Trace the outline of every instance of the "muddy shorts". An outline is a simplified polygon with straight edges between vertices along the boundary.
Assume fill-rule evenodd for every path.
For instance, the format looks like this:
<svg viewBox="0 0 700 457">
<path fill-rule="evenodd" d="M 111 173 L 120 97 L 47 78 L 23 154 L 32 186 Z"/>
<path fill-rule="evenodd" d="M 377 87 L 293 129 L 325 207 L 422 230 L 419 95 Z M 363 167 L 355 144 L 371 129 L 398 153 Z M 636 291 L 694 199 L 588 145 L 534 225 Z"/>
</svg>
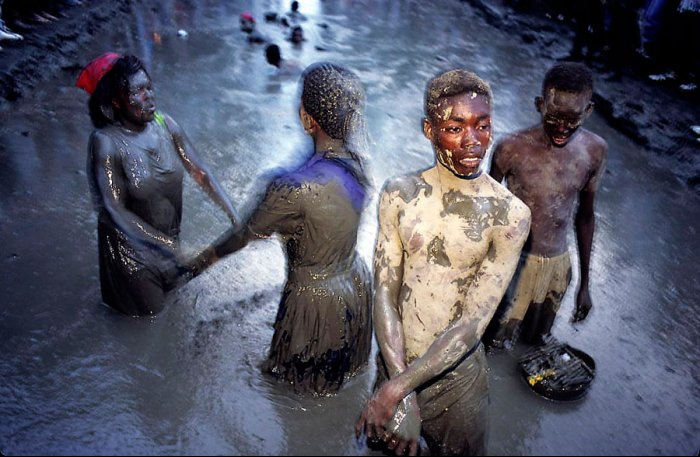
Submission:
<svg viewBox="0 0 700 457">
<path fill-rule="evenodd" d="M 554 320 L 571 279 L 571 265 L 569 253 L 566 252 L 558 256 L 549 258 L 525 254 L 521 257 L 519 265 L 507 292 L 505 298 L 507 309 L 499 321 L 499 328 L 494 339 L 496 346 L 515 342 L 519 334 L 523 341 L 529 344 L 540 344 L 543 338 L 550 333 Z"/>
<path fill-rule="evenodd" d="M 489 425 L 488 402 L 488 386 L 487 363 L 483 346 L 480 343 L 478 348 L 458 365 L 431 383 L 417 390 L 422 424 L 422 435 L 430 450 L 430 455 L 485 455 Z M 377 356 L 377 381 L 375 389 L 387 379 L 387 373 L 380 355 Z"/>
</svg>

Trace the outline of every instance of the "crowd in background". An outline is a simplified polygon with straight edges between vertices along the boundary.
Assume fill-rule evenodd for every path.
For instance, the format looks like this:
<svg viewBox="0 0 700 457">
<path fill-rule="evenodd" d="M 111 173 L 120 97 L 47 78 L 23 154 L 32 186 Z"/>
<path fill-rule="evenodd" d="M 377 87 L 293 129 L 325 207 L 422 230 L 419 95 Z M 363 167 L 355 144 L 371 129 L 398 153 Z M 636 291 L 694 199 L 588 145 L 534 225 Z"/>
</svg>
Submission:
<svg viewBox="0 0 700 457">
<path fill-rule="evenodd" d="M 570 24 L 574 33 L 570 54 L 561 59 L 582 61 L 589 65 L 603 67 L 614 72 L 630 67 L 644 72 L 653 82 L 670 81 L 683 91 L 697 92 L 700 72 L 700 0 L 579 0 L 571 2 L 562 2 L 554 0 L 507 0 L 518 13 L 544 14 L 554 20 Z"/>
</svg>

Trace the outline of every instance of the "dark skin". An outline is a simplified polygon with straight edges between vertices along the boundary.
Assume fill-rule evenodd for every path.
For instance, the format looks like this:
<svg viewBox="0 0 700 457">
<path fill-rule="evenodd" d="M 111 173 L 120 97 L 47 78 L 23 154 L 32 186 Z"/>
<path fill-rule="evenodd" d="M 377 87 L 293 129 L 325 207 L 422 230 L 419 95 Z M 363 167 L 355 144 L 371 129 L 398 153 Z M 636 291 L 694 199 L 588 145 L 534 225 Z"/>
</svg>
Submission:
<svg viewBox="0 0 700 457">
<path fill-rule="evenodd" d="M 97 131 L 93 137 L 90 147 L 94 158 L 93 168 L 98 189 L 102 195 L 105 208 L 118 226 L 130 237 L 162 251 L 176 259 L 179 254 L 176 241 L 153 227 L 128 209 L 128 183 L 122 169 L 121 156 L 115 142 L 108 136 Z M 129 142 L 128 147 L 142 150 L 158 152 L 157 126 L 153 125 L 155 113 L 155 97 L 151 81 L 145 72 L 140 71 L 128 78 L 128 85 L 112 102 L 115 123 L 123 128 Z M 165 121 L 172 136 L 176 151 L 185 169 L 192 177 L 226 213 L 235 227 L 241 220 L 226 194 L 203 162 L 182 129 L 173 119 L 166 115 Z"/>
<path fill-rule="evenodd" d="M 595 226 L 594 206 L 598 183 L 604 171 L 608 148 L 607 143 L 597 135 L 580 127 L 593 111 L 590 92 L 576 93 L 561 91 L 552 88 L 536 99 L 535 104 L 543 119 L 538 125 L 511 135 L 495 146 L 490 175 L 499 182 L 505 178 L 509 189 L 532 209 L 532 227 L 525 250 L 534 255 L 552 258 L 567 251 L 567 235 L 573 219 L 576 234 L 580 264 L 580 282 L 576 297 L 576 304 L 572 322 L 580 322 L 587 317 L 592 307 L 589 289 L 590 258 Z"/>
<path fill-rule="evenodd" d="M 416 391 L 419 387 L 438 378 L 457 365 L 478 342 L 500 299 L 516 265 L 519 253 L 529 228 L 529 211 L 520 201 L 510 206 L 510 194 L 488 177 L 479 175 L 479 167 L 491 139 L 491 107 L 487 96 L 466 93 L 441 99 L 437 110 L 422 122 L 424 135 L 431 141 L 438 162 L 435 167 L 415 177 L 397 179 L 384 192 L 380 206 L 380 230 L 375 257 L 375 289 L 374 312 L 375 332 L 390 378 L 374 394 L 365 407 L 356 425 L 357 436 L 364 431 L 370 439 L 381 439 L 398 455 L 416 455 L 420 436 L 421 420 Z M 473 196 L 490 197 L 508 213 L 508 223 L 490 225 L 475 234 L 477 242 L 465 237 L 464 227 L 470 227 L 468 221 L 484 214 L 485 209 L 476 205 L 450 209 L 451 213 L 441 216 L 440 211 L 447 212 L 443 197 L 452 193 L 468 199 Z M 429 233 L 443 238 L 445 247 L 437 267 L 423 238 Z M 465 289 L 456 286 L 469 275 L 481 278 Z M 428 328 L 420 326 L 429 316 L 438 323 Z M 396 215 L 405 211 L 406 215 L 398 228 Z"/>
</svg>

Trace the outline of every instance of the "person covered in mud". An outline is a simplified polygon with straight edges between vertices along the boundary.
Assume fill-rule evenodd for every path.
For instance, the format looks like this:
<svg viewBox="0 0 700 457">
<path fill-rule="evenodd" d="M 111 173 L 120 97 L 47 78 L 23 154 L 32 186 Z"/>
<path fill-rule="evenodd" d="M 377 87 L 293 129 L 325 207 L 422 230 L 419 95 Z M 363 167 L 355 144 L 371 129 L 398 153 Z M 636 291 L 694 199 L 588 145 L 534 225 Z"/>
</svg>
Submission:
<svg viewBox="0 0 700 457">
<path fill-rule="evenodd" d="M 542 120 L 533 127 L 511 134 L 495 147 L 490 174 L 500 183 L 504 178 L 509 189 L 532 209 L 532 228 L 517 272 L 502 308 L 508 307 L 490 326 L 485 342 L 496 348 L 510 348 L 520 338 L 524 343 L 540 345 L 548 339 L 557 313 L 571 278 L 571 266 L 567 243 L 567 236 L 574 221 L 580 263 L 580 283 L 577 294 L 573 322 L 584 320 L 592 307 L 589 289 L 589 268 L 595 221 L 594 216 L 594 201 L 605 167 L 608 145 L 601 137 L 580 127 L 593 111 L 593 75 L 587 67 L 579 63 L 563 62 L 551 68 L 544 77 L 541 96 L 536 97 L 535 103 Z"/>
<path fill-rule="evenodd" d="M 379 210 L 379 232 L 374 255 L 375 280 L 374 323 L 379 349 L 375 390 L 356 425 L 356 434 L 366 432 L 371 441 L 382 440 L 397 454 L 416 454 L 420 435 L 424 437 L 432 455 L 469 455 L 485 453 L 488 425 L 488 383 L 484 350 L 479 339 L 495 311 L 515 270 L 520 253 L 529 231 L 530 211 L 520 200 L 482 171 L 481 164 L 491 140 L 492 95 L 488 84 L 471 71 L 456 69 L 439 74 L 428 83 L 425 95 L 424 135 L 432 144 L 437 161 L 434 166 L 424 171 L 388 181 L 381 195 Z"/>
<path fill-rule="evenodd" d="M 183 129 L 169 116 L 156 110 L 152 81 L 142 62 L 136 56 L 107 53 L 89 63 L 81 72 L 75 85 L 90 93 L 88 105 L 91 119 L 96 130 L 91 134 L 88 147 L 87 174 L 98 212 L 98 241 L 102 301 L 114 309 L 131 316 L 152 315 L 162 310 L 166 291 L 173 286 L 181 270 L 180 252 L 178 239 L 182 212 L 183 177 L 186 170 L 221 208 L 235 226 L 241 221 L 228 197 L 198 155 Z"/>
<path fill-rule="evenodd" d="M 371 186 L 363 161 L 368 146 L 364 118 L 365 91 L 358 77 L 345 67 L 330 63 L 317 63 L 306 68 L 301 76 L 299 117 L 305 131 L 314 141 L 314 154 L 297 170 L 281 174 L 269 186 L 263 201 L 255 210 L 243 229 L 223 236 L 220 241 L 204 251 L 192 265 L 195 276 L 219 258 L 239 250 L 253 240 L 278 234 L 285 244 L 288 261 L 288 276 L 277 315 L 270 350 L 263 369 L 281 380 L 292 383 L 298 393 L 328 394 L 338 390 L 346 378 L 355 374 L 367 363 L 371 347 L 371 280 L 367 267 L 355 251 L 360 220 Z"/>
</svg>

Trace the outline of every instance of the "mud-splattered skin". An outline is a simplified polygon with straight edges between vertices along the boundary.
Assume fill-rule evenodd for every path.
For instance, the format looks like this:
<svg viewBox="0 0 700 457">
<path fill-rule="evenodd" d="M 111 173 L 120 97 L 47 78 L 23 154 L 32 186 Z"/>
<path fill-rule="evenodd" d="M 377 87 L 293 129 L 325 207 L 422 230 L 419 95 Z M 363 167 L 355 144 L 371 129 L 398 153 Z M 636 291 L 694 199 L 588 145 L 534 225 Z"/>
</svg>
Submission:
<svg viewBox="0 0 700 457">
<path fill-rule="evenodd" d="M 113 101 L 114 123 L 94 131 L 90 139 L 88 159 L 88 178 L 97 204 L 99 215 L 100 263 L 103 298 L 107 304 L 129 315 L 156 314 L 162 307 L 164 288 L 173 278 L 169 277 L 179 262 L 178 239 L 182 209 L 183 172 L 187 171 L 194 179 L 226 213 L 235 225 L 238 221 L 238 216 L 229 199 L 201 160 L 180 126 L 169 116 L 156 113 L 154 94 L 150 78 L 141 70 L 128 77 L 128 84 Z"/>
<path fill-rule="evenodd" d="M 377 391 L 363 413 L 370 435 L 386 428 L 392 434 L 395 427 L 389 421 L 402 399 L 426 383 L 440 382 L 441 377 L 461 362 L 466 354 L 477 345 L 511 278 L 529 230 L 530 212 L 524 204 L 486 174 L 479 174 L 480 161 L 490 140 L 490 107 L 485 96 L 462 95 L 446 98 L 445 109 L 425 120 L 424 133 L 433 144 L 437 159 L 437 165 L 417 175 L 395 179 L 386 185 L 380 200 L 378 238 L 375 253 L 375 332 L 391 379 Z M 412 394 L 400 407 L 397 416 L 417 419 L 420 413 Z M 398 440 L 414 439 L 403 435 L 399 429 Z"/>
<path fill-rule="evenodd" d="M 542 122 L 538 125 L 511 135 L 498 144 L 494 151 L 491 174 L 496 181 L 506 180 L 507 187 L 532 210 L 532 222 L 531 233 L 524 249 L 531 254 L 546 257 L 554 257 L 567 251 L 567 235 L 574 220 L 575 224 L 581 267 L 581 283 L 577 300 L 578 318 L 584 318 L 590 308 L 590 299 L 588 295 L 588 280 L 589 264 L 594 228 L 594 202 L 596 192 L 604 171 L 607 154 L 607 143 L 597 135 L 580 127 L 591 111 L 590 94 L 576 94 L 550 89 L 543 98 L 538 97 L 536 101 L 538 109 L 542 115 Z M 574 218 L 573 214 L 578 202 L 578 208 Z"/>
</svg>

